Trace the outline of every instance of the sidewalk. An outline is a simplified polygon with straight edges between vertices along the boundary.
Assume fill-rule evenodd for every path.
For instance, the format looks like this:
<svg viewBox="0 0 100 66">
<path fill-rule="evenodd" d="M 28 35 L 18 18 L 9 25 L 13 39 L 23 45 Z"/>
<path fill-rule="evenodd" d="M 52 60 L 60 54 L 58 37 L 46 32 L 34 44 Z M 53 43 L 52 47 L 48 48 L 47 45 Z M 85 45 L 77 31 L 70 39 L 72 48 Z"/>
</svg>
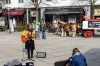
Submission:
<svg viewBox="0 0 100 66">
<path fill-rule="evenodd" d="M 56 35 L 52 33 L 47 33 L 47 39 L 45 40 L 41 39 L 43 40 L 35 40 L 35 43 L 36 49 L 34 53 L 34 57 L 35 55 L 34 60 L 37 61 L 33 63 L 36 64 L 33 66 L 54 66 L 54 63 L 57 61 L 59 61 L 67 59 L 71 56 L 72 50 L 72 49 L 76 47 L 79 48 L 79 49 L 85 56 L 87 60 L 88 66 L 100 66 L 100 37 L 94 37 L 89 39 L 81 37 L 77 37 L 73 38 L 69 37 L 61 37 Z M 2 66 L 9 61 L 11 61 L 15 59 L 18 59 L 20 62 L 23 57 L 23 49 L 24 45 L 21 41 L 20 39 L 21 33 L 22 32 L 17 32 L 9 34 L 6 32 L 0 32 L 0 60 L 1 58 L 0 62 L 0 66 Z M 37 53 L 35 52 L 45 52 L 47 53 L 47 57 L 45 58 L 36 58 L 35 54 Z M 25 61 L 22 63 L 29 62 L 29 60 L 28 60 L 26 61 Z M 27 56 L 24 52 L 25 58 L 27 58 Z"/>
</svg>

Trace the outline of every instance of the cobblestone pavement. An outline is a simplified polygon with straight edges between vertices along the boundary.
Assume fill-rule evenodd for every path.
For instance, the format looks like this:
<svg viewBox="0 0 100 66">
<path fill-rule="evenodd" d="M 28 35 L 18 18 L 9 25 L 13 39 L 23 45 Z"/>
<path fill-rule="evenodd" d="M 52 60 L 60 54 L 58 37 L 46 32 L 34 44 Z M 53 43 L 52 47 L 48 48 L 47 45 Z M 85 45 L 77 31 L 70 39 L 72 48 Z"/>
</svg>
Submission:
<svg viewBox="0 0 100 66">
<path fill-rule="evenodd" d="M 35 49 L 34 54 L 34 60 L 35 60 L 34 64 L 36 64 L 33 66 L 54 66 L 54 63 L 57 61 L 59 61 L 67 59 L 71 56 L 72 50 L 72 49 L 76 47 L 79 48 L 79 49 L 85 56 L 87 60 L 88 66 L 100 66 L 100 35 L 95 35 L 94 37 L 90 38 L 79 37 L 71 38 L 70 36 L 68 37 L 61 37 L 56 35 L 52 33 L 45 33 L 47 34 L 47 38 L 46 40 L 40 39 L 42 40 L 35 40 L 36 51 Z M 24 44 L 21 42 L 20 38 L 21 34 L 21 32 L 16 32 L 9 34 L 6 32 L 0 32 L 0 66 L 2 66 L 9 61 L 12 61 L 14 59 L 18 59 L 20 62 L 23 57 L 23 50 Z M 36 52 L 46 52 L 47 54 L 46 58 L 36 58 Z M 27 55 L 24 51 L 24 58 L 27 58 Z M 29 60 L 27 60 L 23 62 L 22 63 L 28 62 L 32 62 Z"/>
</svg>

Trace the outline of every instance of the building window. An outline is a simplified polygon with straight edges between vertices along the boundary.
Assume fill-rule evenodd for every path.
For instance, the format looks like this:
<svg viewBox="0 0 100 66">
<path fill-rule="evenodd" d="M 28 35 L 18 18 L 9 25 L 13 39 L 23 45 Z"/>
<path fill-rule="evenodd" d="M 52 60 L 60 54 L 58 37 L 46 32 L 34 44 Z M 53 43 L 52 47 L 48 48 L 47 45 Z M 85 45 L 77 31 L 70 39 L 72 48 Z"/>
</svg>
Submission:
<svg viewBox="0 0 100 66">
<path fill-rule="evenodd" d="M 36 0 L 32 0 L 34 4 L 35 2 L 36 4 Z"/>
<path fill-rule="evenodd" d="M 23 0 L 18 0 L 18 3 L 23 3 Z"/>
<path fill-rule="evenodd" d="M 6 0 L 6 4 L 10 4 L 11 2 L 11 0 Z"/>
<path fill-rule="evenodd" d="M 52 1 L 50 0 L 45 0 L 48 1 Z"/>
</svg>

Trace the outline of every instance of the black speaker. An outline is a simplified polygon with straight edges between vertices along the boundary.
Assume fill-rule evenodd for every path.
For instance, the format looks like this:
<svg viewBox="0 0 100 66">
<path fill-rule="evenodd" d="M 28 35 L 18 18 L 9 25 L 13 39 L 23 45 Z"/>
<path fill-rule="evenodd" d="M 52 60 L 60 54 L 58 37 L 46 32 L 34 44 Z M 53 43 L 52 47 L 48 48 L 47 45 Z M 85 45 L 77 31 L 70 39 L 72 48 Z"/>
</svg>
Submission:
<svg viewBox="0 0 100 66">
<path fill-rule="evenodd" d="M 59 61 L 55 62 L 55 66 L 66 66 L 66 64 L 70 61 L 68 60 L 62 60 L 64 61 Z"/>
<path fill-rule="evenodd" d="M 46 58 L 46 52 L 37 52 L 37 53 L 36 57 L 39 58 Z"/>
<path fill-rule="evenodd" d="M 27 61 L 26 66 L 34 66 L 34 63 L 32 62 L 28 62 Z"/>
</svg>

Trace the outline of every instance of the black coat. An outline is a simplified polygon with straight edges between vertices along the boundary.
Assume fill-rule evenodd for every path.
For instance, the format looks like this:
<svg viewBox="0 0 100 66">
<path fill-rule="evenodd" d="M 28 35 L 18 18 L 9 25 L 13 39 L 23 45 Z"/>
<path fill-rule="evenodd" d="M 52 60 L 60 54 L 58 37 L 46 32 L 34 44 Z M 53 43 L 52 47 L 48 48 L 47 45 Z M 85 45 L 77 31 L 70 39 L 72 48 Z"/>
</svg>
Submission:
<svg viewBox="0 0 100 66">
<path fill-rule="evenodd" d="M 30 39 L 32 40 L 28 40 L 25 44 L 25 49 L 33 49 L 31 50 L 35 49 L 35 47 L 34 40 Z M 27 29 L 29 28 L 25 29 L 32 34 L 32 32 L 35 30 L 33 29 Z"/>
<path fill-rule="evenodd" d="M 25 45 L 25 49 L 30 49 L 34 50 L 35 48 L 34 40 L 30 40 L 26 42 Z"/>
</svg>

